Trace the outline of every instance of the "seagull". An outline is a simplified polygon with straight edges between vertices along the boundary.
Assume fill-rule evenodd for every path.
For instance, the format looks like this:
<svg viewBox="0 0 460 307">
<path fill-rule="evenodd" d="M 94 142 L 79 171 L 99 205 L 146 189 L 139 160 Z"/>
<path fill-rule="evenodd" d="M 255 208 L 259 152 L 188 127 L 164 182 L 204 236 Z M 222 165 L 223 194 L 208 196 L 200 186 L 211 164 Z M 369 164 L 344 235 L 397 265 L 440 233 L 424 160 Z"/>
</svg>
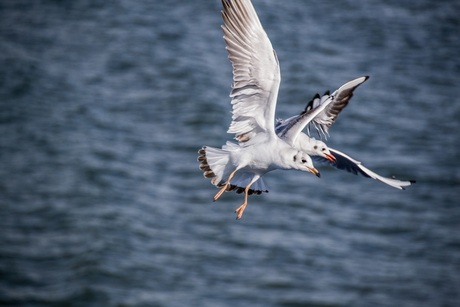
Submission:
<svg viewBox="0 0 460 307">
<path fill-rule="evenodd" d="M 286 120 L 278 119 L 275 128 L 277 135 L 283 138 L 289 138 L 290 127 L 299 123 L 303 119 L 303 114 L 307 113 L 330 100 L 332 95 L 334 97 L 333 101 L 310 121 L 308 125 L 313 124 L 321 137 L 327 138 L 329 135 L 329 129 L 334 122 L 341 111 L 347 106 L 349 101 L 353 95 L 353 91 L 370 77 L 366 76 L 349 81 L 338 89 L 331 95 L 327 92 L 322 96 L 317 94 L 308 102 L 304 111 L 298 115 L 291 117 Z M 398 180 L 394 178 L 384 177 L 372 171 L 366 167 L 359 161 L 338 150 L 328 147 L 323 141 L 314 139 L 302 132 L 297 137 L 293 146 L 310 155 L 313 161 L 328 164 L 338 169 L 347 171 L 356 175 L 360 174 L 365 177 L 375 179 L 395 188 L 402 189 L 416 182 L 413 180 Z"/>
<path fill-rule="evenodd" d="M 244 201 L 235 211 L 237 219 L 241 218 L 248 203 L 248 195 L 269 191 L 262 177 L 267 173 L 276 169 L 305 171 L 320 177 L 320 173 L 313 165 L 311 157 L 300 149 L 293 147 L 293 142 L 307 124 L 321 112 L 333 101 L 333 97 L 301 115 L 303 120 L 297 125 L 293 125 L 289 130 L 290 139 L 284 139 L 278 136 L 275 131 L 275 112 L 280 81 L 280 70 L 278 58 L 250 0 L 222 0 L 223 8 L 222 13 L 224 38 L 230 61 L 233 68 L 233 77 L 232 90 L 230 95 L 232 107 L 232 121 L 227 132 L 233 134 L 238 143 L 228 142 L 220 148 L 205 146 L 198 151 L 199 155 L 200 168 L 206 178 L 210 178 L 212 184 L 220 189 L 213 198 L 215 202 L 224 192 L 234 190 L 238 193 L 244 193 Z"/>
</svg>

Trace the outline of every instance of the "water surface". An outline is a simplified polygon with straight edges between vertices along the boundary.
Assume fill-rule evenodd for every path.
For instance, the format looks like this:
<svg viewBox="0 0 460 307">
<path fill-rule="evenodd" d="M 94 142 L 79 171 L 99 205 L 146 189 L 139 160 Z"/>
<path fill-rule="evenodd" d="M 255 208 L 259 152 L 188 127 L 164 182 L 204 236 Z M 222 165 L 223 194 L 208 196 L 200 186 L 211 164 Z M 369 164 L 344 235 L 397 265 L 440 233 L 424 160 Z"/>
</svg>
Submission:
<svg viewBox="0 0 460 307">
<path fill-rule="evenodd" d="M 216 189 L 201 175 L 195 153 L 203 145 L 220 146 L 233 137 L 226 133 L 230 120 L 231 69 L 222 38 L 219 1 L 39 1 L 33 2 L 19 0 L 0 3 L 0 305 L 10 306 L 457 306 L 460 302 L 460 208 L 458 202 L 460 182 L 459 149 L 460 79 L 458 2 L 452 1 L 341 1 L 253 1 L 281 62 L 282 82 L 277 113 L 281 117 L 294 116 L 315 93 L 334 89 L 354 77 L 370 75 L 331 129 L 330 145 L 352 156 L 382 175 L 417 179 L 417 184 L 403 192 L 374 181 L 322 166 L 322 179 L 304 173 L 276 171 L 267 175 L 270 193 L 251 198 L 243 219 L 235 222 L 233 211 L 242 201 L 241 195 L 227 193 L 216 203 L 211 202 Z"/>
</svg>

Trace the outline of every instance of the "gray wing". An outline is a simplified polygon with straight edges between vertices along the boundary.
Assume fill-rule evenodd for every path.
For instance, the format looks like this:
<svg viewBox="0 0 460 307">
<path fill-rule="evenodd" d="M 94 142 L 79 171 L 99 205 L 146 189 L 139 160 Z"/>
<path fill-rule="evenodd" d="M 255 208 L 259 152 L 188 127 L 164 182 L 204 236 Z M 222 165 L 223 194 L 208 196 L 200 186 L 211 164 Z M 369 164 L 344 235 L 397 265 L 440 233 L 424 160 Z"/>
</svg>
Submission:
<svg viewBox="0 0 460 307">
<path fill-rule="evenodd" d="M 312 156 L 312 160 L 319 162 L 328 164 L 338 169 L 344 170 L 348 172 L 352 173 L 356 175 L 360 174 L 365 177 L 375 179 L 395 188 L 402 189 L 407 186 L 409 186 L 413 183 L 415 183 L 415 180 L 408 180 L 404 181 L 386 177 L 379 175 L 367 168 L 360 162 L 337 150 L 329 147 L 330 152 L 333 154 L 337 161 L 334 163 L 326 159 L 319 156 Z"/>
<path fill-rule="evenodd" d="M 319 133 L 323 135 L 327 138 L 329 129 L 335 121 L 340 112 L 347 106 L 349 102 L 353 95 L 354 90 L 360 85 L 366 81 L 370 77 L 364 76 L 350 81 L 344 84 L 331 95 L 327 91 L 323 96 L 319 96 L 319 94 L 317 94 L 308 102 L 304 112 L 314 109 L 326 101 L 329 96 L 334 96 L 333 101 L 319 114 L 312 120 L 312 122 Z"/>
<path fill-rule="evenodd" d="M 275 129 L 278 136 L 292 145 L 295 141 L 301 131 L 310 123 L 312 123 L 326 135 L 329 128 L 335 120 L 337 116 L 340 112 L 348 103 L 353 94 L 353 91 L 361 84 L 369 78 L 365 76 L 350 81 L 344 84 L 330 95 L 327 91 L 321 98 L 317 93 L 314 97 L 307 105 L 303 112 L 286 120 L 278 120 Z"/>
</svg>

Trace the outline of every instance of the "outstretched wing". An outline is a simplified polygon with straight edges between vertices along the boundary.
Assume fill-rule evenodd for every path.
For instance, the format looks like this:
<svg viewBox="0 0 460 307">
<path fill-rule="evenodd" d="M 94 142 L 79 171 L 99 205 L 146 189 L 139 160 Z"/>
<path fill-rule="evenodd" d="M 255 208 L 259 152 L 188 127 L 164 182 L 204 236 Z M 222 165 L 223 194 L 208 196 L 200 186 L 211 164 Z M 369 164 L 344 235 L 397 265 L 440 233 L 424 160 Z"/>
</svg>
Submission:
<svg viewBox="0 0 460 307">
<path fill-rule="evenodd" d="M 284 121 L 280 120 L 278 121 L 275 129 L 277 134 L 280 138 L 284 140 L 292 146 L 294 146 L 296 140 L 299 135 L 306 126 L 317 116 L 322 113 L 328 105 L 333 102 L 334 96 L 332 95 L 326 98 L 323 103 L 318 105 L 313 109 L 308 110 L 301 113 L 300 115 L 292 117 Z"/>
<path fill-rule="evenodd" d="M 223 6 L 222 14 L 224 23 L 222 27 L 230 61 L 233 67 L 233 82 L 231 94 L 232 102 L 232 121 L 227 132 L 235 134 L 235 138 L 240 142 L 246 142 L 259 133 L 263 132 L 275 136 L 274 129 L 274 117 L 280 81 L 280 72 L 278 59 L 269 39 L 260 22 L 250 0 L 222 0 Z"/>
<path fill-rule="evenodd" d="M 404 181 L 386 177 L 379 175 L 362 165 L 362 163 L 335 149 L 329 148 L 330 152 L 333 154 L 337 161 L 334 163 L 322 157 L 318 156 L 312 156 L 312 160 L 319 162 L 326 163 L 338 169 L 344 170 L 357 175 L 360 174 L 366 177 L 374 179 L 382 182 L 390 186 L 400 189 L 404 189 L 404 187 L 409 186 L 413 183 L 415 183 L 415 180 L 410 180 Z"/>
<path fill-rule="evenodd" d="M 307 105 L 307 106 L 303 112 L 286 120 L 280 120 L 277 122 L 276 131 L 279 137 L 283 138 L 284 140 L 293 145 L 300 132 L 311 122 L 326 135 L 329 128 L 335 120 L 337 116 L 340 112 L 348 103 L 353 94 L 353 91 L 361 84 L 369 78 L 365 76 L 347 82 L 331 94 L 327 92 L 321 97 L 317 94 L 314 97 Z"/>
<path fill-rule="evenodd" d="M 328 131 L 331 126 L 335 121 L 340 112 L 345 108 L 352 97 L 355 89 L 369 78 L 368 76 L 364 76 L 350 81 L 346 83 L 334 92 L 331 96 L 335 96 L 333 100 L 319 115 L 314 118 L 312 122 L 317 130 L 327 138 L 329 134 Z M 329 96 L 329 92 L 326 92 L 321 98 L 317 93 L 307 105 L 304 112 L 314 109 L 326 101 Z"/>
</svg>

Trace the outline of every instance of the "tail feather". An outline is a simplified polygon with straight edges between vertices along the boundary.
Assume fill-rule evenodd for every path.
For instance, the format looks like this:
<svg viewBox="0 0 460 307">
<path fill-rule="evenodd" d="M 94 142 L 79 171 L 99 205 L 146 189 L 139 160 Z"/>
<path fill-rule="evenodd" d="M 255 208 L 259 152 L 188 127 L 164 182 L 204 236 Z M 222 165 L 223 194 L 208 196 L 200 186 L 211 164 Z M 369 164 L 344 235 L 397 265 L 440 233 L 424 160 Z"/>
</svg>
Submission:
<svg viewBox="0 0 460 307">
<path fill-rule="evenodd" d="M 200 167 L 203 172 L 204 178 L 210 178 L 212 183 L 217 186 L 222 183 L 224 174 L 229 161 L 229 152 L 225 150 L 211 147 L 206 147 L 206 146 L 201 149 L 197 152 L 199 153 L 198 162 L 201 162 Z"/>
<path fill-rule="evenodd" d="M 204 178 L 210 178 L 212 184 L 218 187 L 222 187 L 227 179 L 231 171 L 233 171 L 230 161 L 230 152 L 234 147 L 231 142 L 226 144 L 222 149 L 205 146 L 198 151 L 199 155 L 197 159 L 200 164 L 200 168 L 203 172 Z M 237 171 L 226 191 L 235 191 L 238 193 L 242 193 L 244 189 L 251 181 L 254 177 L 253 173 L 241 171 Z M 249 194 L 255 194 L 259 195 L 263 192 L 268 192 L 268 189 L 263 179 L 259 178 L 256 182 L 253 183 L 248 193 Z"/>
</svg>

